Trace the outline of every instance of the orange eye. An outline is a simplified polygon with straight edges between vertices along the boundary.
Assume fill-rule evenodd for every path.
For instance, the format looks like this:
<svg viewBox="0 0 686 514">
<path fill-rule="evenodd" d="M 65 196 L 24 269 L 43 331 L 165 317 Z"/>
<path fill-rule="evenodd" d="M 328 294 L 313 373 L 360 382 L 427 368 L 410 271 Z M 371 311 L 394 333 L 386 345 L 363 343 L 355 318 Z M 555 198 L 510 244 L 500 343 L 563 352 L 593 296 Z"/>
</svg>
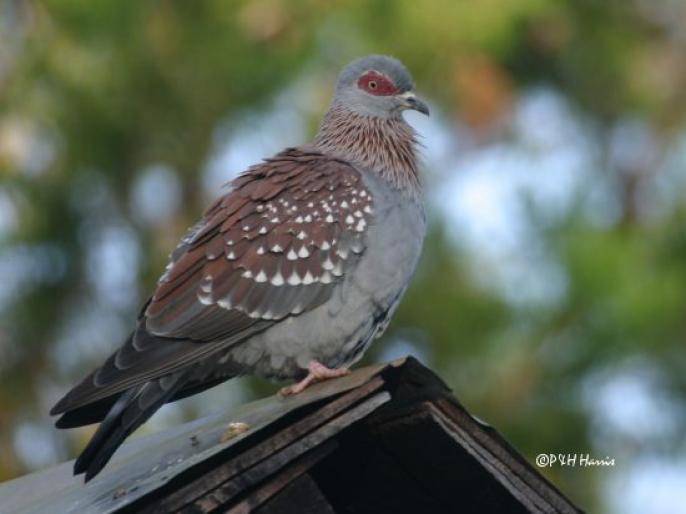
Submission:
<svg viewBox="0 0 686 514">
<path fill-rule="evenodd" d="M 368 86 L 370 89 L 375 90 L 377 88 L 377 84 L 376 81 L 370 81 L 368 84 Z"/>
</svg>

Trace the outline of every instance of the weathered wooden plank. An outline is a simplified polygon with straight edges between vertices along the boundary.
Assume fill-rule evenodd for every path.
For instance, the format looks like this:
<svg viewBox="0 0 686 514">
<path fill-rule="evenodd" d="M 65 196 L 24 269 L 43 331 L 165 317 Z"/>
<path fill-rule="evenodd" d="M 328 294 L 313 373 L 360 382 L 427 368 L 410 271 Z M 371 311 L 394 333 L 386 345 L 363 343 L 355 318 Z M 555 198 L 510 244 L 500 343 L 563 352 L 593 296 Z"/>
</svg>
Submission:
<svg viewBox="0 0 686 514">
<path fill-rule="evenodd" d="M 476 459 L 515 497 L 532 513 L 555 514 L 578 514 L 582 512 L 570 502 L 550 483 L 524 460 L 493 430 L 479 422 L 465 411 L 450 402 L 440 399 L 435 402 L 428 402 L 424 405 L 431 416 L 450 436 Z"/>
<path fill-rule="evenodd" d="M 266 503 L 253 512 L 256 514 L 336 514 L 331 505 L 309 473 L 305 473 L 289 485 Z"/>
<path fill-rule="evenodd" d="M 338 446 L 334 440 L 329 440 L 313 450 L 307 453 L 301 458 L 278 474 L 250 495 L 228 510 L 226 514 L 249 514 L 253 512 L 266 512 L 260 507 L 277 495 L 281 496 L 285 493 L 284 489 L 290 489 L 297 484 L 301 484 L 301 479 L 309 469 L 333 451 Z M 291 489 L 291 495 L 299 493 L 301 503 L 294 505 L 291 510 L 278 510 L 280 514 L 294 513 L 304 514 L 308 512 L 320 514 L 322 510 L 312 510 L 316 503 L 321 504 L 322 494 L 310 480 L 311 486 L 300 486 L 296 493 Z M 328 505 L 324 499 L 324 506 Z"/>
<path fill-rule="evenodd" d="M 183 486 L 165 496 L 158 501 L 141 508 L 140 512 L 148 514 L 164 514 L 177 510 L 193 501 L 264 459 L 326 422 L 337 414 L 369 395 L 383 386 L 383 379 L 377 376 L 359 387 L 348 392 L 325 405 L 321 408 L 281 430 L 272 436 L 218 467 L 186 482 Z"/>
<path fill-rule="evenodd" d="M 268 458 L 249 469 L 245 470 L 210 493 L 205 495 L 193 504 L 198 506 L 202 501 L 202 509 L 225 507 L 230 501 L 247 488 L 255 485 L 301 455 L 319 445 L 353 423 L 365 417 L 377 408 L 390 400 L 390 393 L 382 391 L 365 400 L 288 446 L 274 453 Z"/>
</svg>

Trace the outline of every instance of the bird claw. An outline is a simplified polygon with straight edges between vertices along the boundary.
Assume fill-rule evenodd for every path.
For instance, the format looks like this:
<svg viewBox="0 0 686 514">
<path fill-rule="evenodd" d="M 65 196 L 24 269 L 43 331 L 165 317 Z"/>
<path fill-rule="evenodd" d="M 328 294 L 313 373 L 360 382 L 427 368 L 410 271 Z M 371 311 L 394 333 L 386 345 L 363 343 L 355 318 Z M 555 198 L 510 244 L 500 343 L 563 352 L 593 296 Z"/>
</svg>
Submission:
<svg viewBox="0 0 686 514">
<path fill-rule="evenodd" d="M 283 397 L 298 394 L 305 390 L 310 385 L 315 382 L 344 376 L 350 373 L 350 370 L 346 368 L 331 369 L 316 361 L 311 361 L 308 366 L 308 372 L 307 376 L 297 383 L 281 388 L 279 394 Z"/>
</svg>

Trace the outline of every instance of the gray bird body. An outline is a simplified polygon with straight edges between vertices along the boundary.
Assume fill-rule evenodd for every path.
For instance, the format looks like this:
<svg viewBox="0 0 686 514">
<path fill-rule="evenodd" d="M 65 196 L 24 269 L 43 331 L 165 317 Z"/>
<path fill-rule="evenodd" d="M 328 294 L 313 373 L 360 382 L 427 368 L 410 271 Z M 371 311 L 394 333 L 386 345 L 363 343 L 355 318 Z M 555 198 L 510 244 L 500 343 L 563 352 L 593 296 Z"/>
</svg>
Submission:
<svg viewBox="0 0 686 514">
<path fill-rule="evenodd" d="M 425 233 L 425 214 L 420 198 L 399 194 L 398 190 L 373 171 L 361 171 L 364 182 L 373 195 L 375 203 L 374 215 L 366 236 L 365 251 L 355 265 L 335 287 L 329 301 L 313 310 L 273 326 L 242 344 L 225 352 L 222 360 L 232 362 L 230 370 L 236 369 L 236 365 L 252 374 L 268 378 L 285 379 L 298 378 L 311 360 L 316 360 L 331 368 L 348 366 L 360 359 L 371 342 L 381 334 L 399 303 L 414 272 L 420 255 Z"/>
<path fill-rule="evenodd" d="M 124 344 L 99 367 L 73 388 L 52 408 L 51 414 L 62 414 L 56 425 L 65 429 L 101 421 L 99 428 L 73 466 L 89 480 L 101 470 L 124 439 L 165 403 L 192 395 L 235 376 L 248 374 L 277 379 L 303 379 L 286 390 L 295 395 L 313 380 L 337 376 L 362 356 L 370 343 L 384 332 L 417 266 L 425 234 L 425 219 L 417 167 L 415 133 L 402 117 L 403 110 L 412 109 L 428 114 L 428 107 L 415 97 L 412 79 L 400 61 L 384 56 L 372 56 L 352 62 L 340 75 L 335 96 L 312 143 L 288 149 L 252 167 L 231 182 L 232 189 L 216 201 L 171 254 L 170 263 Z"/>
</svg>

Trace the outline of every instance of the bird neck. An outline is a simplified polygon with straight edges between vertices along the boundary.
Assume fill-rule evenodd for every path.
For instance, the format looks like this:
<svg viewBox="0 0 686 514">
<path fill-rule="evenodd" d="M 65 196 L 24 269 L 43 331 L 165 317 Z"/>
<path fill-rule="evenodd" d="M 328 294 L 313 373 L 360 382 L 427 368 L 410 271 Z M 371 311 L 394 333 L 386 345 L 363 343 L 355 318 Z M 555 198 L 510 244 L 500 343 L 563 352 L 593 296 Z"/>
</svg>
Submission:
<svg viewBox="0 0 686 514">
<path fill-rule="evenodd" d="M 376 173 L 395 187 L 416 196 L 421 191 L 416 150 L 416 133 L 400 116 L 396 118 L 381 118 L 364 115 L 334 104 L 324 117 L 313 144 L 322 152 L 350 161 Z"/>
</svg>

